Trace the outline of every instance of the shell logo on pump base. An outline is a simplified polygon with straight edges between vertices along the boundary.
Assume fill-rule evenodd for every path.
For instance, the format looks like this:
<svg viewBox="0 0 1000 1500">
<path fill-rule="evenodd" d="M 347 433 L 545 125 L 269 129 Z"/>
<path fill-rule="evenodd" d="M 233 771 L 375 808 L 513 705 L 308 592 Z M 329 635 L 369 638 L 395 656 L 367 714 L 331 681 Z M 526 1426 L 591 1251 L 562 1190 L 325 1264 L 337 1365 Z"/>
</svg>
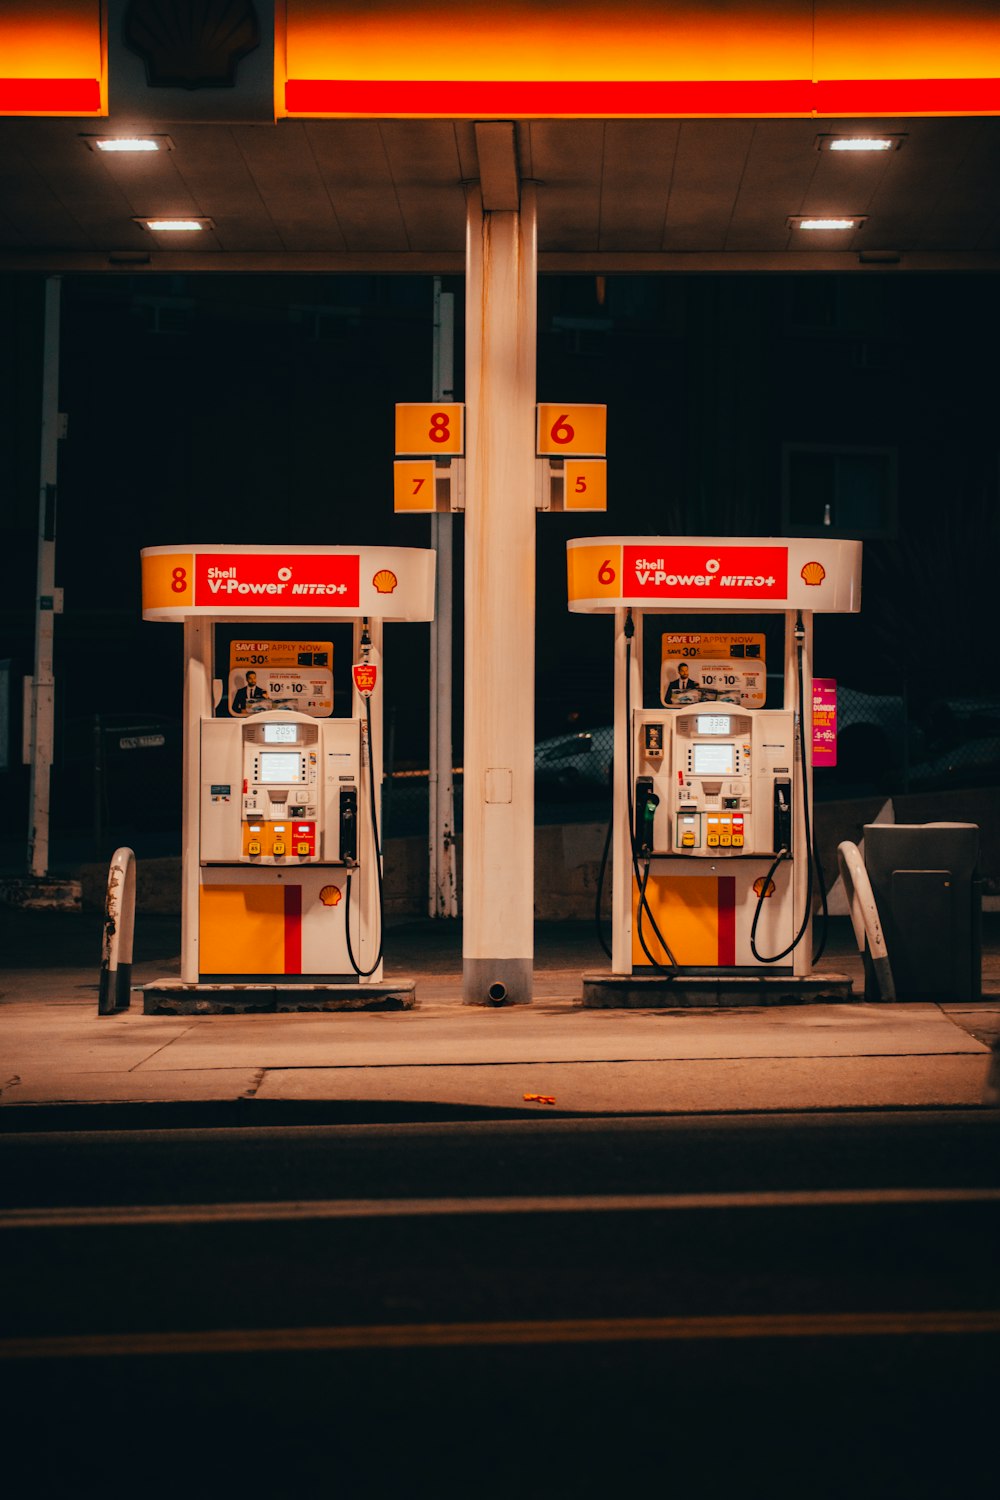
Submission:
<svg viewBox="0 0 1000 1500">
<path fill-rule="evenodd" d="M 333 884 L 322 886 L 319 894 L 320 900 L 324 906 L 331 907 L 337 906 L 342 901 L 342 893 L 339 887 Z"/>
<path fill-rule="evenodd" d="M 759 898 L 767 898 L 772 897 L 777 889 L 773 880 L 768 881 L 765 890 L 765 881 L 764 877 L 759 877 L 753 884 L 752 891 Z"/>
</svg>

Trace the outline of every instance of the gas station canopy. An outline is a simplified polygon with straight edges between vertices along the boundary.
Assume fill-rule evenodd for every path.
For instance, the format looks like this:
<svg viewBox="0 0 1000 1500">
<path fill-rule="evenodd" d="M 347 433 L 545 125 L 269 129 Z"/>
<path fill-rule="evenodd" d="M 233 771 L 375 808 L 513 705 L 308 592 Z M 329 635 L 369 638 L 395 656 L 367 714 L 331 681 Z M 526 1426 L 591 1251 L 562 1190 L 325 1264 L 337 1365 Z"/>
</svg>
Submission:
<svg viewBox="0 0 1000 1500">
<path fill-rule="evenodd" d="M 520 181 L 538 183 L 540 271 L 995 269 L 1000 263 L 1000 221 L 994 211 L 1000 172 L 1000 15 L 993 0 L 879 0 L 865 9 L 847 0 L 734 0 L 726 5 L 645 0 L 615 8 L 585 0 L 481 4 L 468 0 L 228 0 L 193 7 L 179 0 L 5 0 L 0 27 L 0 270 L 184 270 L 463 273 L 467 184 L 480 183 L 485 208 L 514 208 Z M 149 137 L 158 149 L 104 152 L 101 138 Z M 880 150 L 834 149 L 842 139 L 881 138 Z M 850 220 L 845 228 L 803 229 L 806 218 Z M 187 231 L 150 228 L 163 219 L 192 221 Z"/>
</svg>

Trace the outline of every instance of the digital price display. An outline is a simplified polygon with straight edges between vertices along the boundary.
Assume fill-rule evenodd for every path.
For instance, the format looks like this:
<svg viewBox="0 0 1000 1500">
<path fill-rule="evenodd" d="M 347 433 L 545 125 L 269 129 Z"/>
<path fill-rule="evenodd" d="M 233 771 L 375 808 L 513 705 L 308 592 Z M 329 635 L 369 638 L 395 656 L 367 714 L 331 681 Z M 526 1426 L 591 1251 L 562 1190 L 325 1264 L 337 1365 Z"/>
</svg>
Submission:
<svg viewBox="0 0 1000 1500">
<path fill-rule="evenodd" d="M 263 743 L 268 744 L 297 744 L 298 726 L 294 724 L 278 723 L 280 724 L 263 724 Z"/>
</svg>

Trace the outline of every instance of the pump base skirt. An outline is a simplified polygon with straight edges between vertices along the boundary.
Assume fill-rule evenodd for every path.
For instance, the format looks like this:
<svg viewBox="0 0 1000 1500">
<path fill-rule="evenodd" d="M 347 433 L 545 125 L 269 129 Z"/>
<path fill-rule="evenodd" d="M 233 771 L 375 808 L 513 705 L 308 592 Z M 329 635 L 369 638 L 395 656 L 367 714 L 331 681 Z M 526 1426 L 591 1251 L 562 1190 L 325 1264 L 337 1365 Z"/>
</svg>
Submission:
<svg viewBox="0 0 1000 1500">
<path fill-rule="evenodd" d="M 199 983 L 163 980 L 142 987 L 143 1014 L 217 1014 L 338 1011 L 393 1011 L 414 1008 L 416 982 L 410 978 L 391 982 L 327 984 L 291 983 Z"/>
<path fill-rule="evenodd" d="M 744 1007 L 847 1002 L 854 999 L 851 979 L 843 974 L 815 972 L 807 976 L 796 976 L 792 973 L 728 974 L 717 972 L 706 974 L 683 974 L 673 979 L 660 973 L 648 974 L 585 973 L 582 977 L 584 1008 L 652 1008 L 656 1009 Z"/>
</svg>

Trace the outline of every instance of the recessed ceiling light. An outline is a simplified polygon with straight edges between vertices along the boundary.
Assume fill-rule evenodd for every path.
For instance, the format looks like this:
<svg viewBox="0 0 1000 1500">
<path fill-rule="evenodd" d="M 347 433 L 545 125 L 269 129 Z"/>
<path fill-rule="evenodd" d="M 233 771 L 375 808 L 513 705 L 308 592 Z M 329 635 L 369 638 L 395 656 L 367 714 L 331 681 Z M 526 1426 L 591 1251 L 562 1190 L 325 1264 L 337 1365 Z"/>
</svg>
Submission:
<svg viewBox="0 0 1000 1500">
<path fill-rule="evenodd" d="M 90 150 L 103 153 L 116 154 L 145 154 L 173 150 L 173 143 L 169 136 L 161 135 L 126 136 L 116 137 L 84 135 L 83 140 Z"/>
<path fill-rule="evenodd" d="M 139 217 L 134 220 L 153 233 L 178 233 L 197 232 L 214 227 L 212 219 L 202 217 L 177 217 L 173 218 L 163 217 Z"/>
<path fill-rule="evenodd" d="M 789 228 L 811 231 L 834 231 L 841 232 L 853 230 L 862 226 L 867 216 L 791 216 L 787 221 Z"/>
<path fill-rule="evenodd" d="M 822 134 L 816 138 L 817 148 L 823 150 L 862 153 L 880 153 L 899 149 L 906 135 L 901 134 L 861 135 Z"/>
</svg>

